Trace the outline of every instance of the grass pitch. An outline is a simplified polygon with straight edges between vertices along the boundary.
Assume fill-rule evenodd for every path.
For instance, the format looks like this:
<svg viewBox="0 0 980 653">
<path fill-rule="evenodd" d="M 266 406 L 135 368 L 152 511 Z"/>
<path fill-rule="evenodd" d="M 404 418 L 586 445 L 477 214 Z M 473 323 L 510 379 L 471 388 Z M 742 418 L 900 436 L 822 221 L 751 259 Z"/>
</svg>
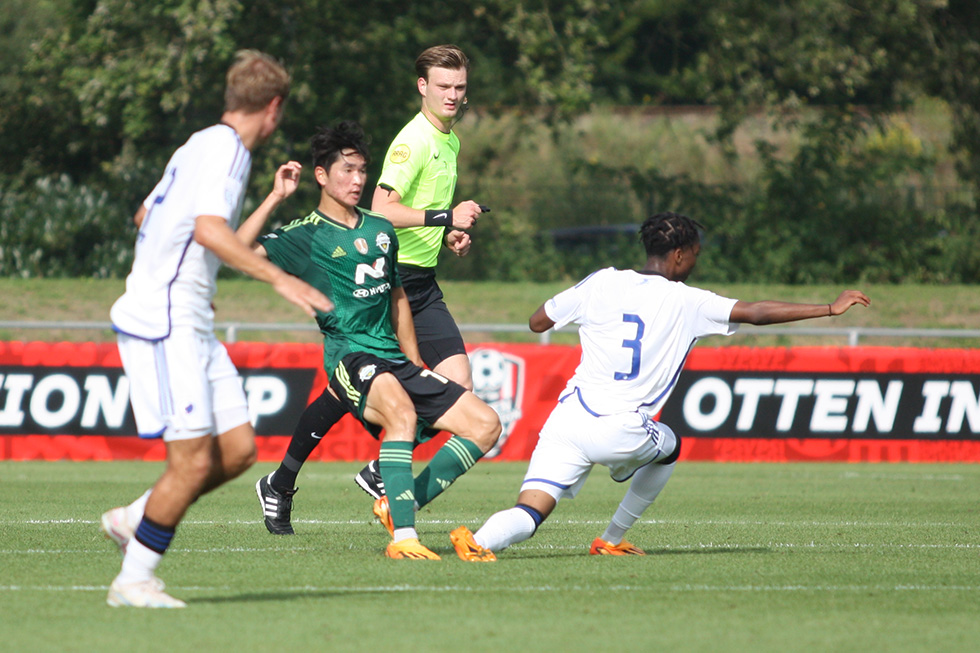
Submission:
<svg viewBox="0 0 980 653">
<path fill-rule="evenodd" d="M 370 517 L 370 501 L 351 481 L 358 464 L 310 463 L 301 475 L 294 513 L 295 537 L 270 536 L 262 525 L 253 483 L 274 467 L 265 463 L 193 505 L 159 571 L 172 594 L 189 602 L 186 610 L 143 610 L 106 607 L 105 596 L 120 556 L 98 530 L 98 516 L 106 509 L 135 498 L 162 470 L 158 463 L 1 462 L 0 475 L 0 651 L 178 650 L 229 651 L 641 651 L 973 651 L 980 636 L 980 465 L 748 464 L 681 463 L 658 501 L 628 535 L 648 556 L 613 558 L 588 556 L 588 545 L 604 528 L 624 491 L 598 467 L 577 500 L 563 502 L 532 540 L 501 553 L 496 564 L 463 563 L 453 554 L 447 533 L 461 523 L 476 529 L 492 512 L 512 505 L 525 467 L 522 463 L 481 463 L 418 517 L 421 540 L 444 557 L 441 562 L 389 561 L 382 556 L 388 535 Z"/>
</svg>

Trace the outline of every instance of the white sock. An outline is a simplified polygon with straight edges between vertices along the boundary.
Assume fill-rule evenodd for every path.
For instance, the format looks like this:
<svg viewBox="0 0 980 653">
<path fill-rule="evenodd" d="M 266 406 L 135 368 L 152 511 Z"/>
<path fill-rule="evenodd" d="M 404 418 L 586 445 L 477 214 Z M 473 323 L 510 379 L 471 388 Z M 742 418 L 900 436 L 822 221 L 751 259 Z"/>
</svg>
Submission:
<svg viewBox="0 0 980 653">
<path fill-rule="evenodd" d="M 152 487 L 144 493 L 132 503 L 125 507 L 126 513 L 126 520 L 135 533 L 135 531 L 143 517 L 147 501 L 152 491 Z"/>
<path fill-rule="evenodd" d="M 493 514 L 474 535 L 474 540 L 480 545 L 494 552 L 498 552 L 514 544 L 522 542 L 530 538 L 534 533 L 536 529 L 535 521 L 528 512 L 520 508 L 515 507 Z"/>
<path fill-rule="evenodd" d="M 129 584 L 141 582 L 151 579 L 163 556 L 147 547 L 134 538 L 127 545 L 125 556 L 122 563 L 122 568 L 116 579 L 120 584 Z"/>
<path fill-rule="evenodd" d="M 629 488 L 601 539 L 613 544 L 621 543 L 626 532 L 655 500 L 671 476 L 676 463 L 668 465 L 650 464 L 637 471 L 632 480 Z"/>
<path fill-rule="evenodd" d="M 393 534 L 393 542 L 399 542 L 405 539 L 413 538 L 418 539 L 418 535 L 416 529 L 413 527 L 406 527 L 404 528 L 395 528 Z"/>
</svg>

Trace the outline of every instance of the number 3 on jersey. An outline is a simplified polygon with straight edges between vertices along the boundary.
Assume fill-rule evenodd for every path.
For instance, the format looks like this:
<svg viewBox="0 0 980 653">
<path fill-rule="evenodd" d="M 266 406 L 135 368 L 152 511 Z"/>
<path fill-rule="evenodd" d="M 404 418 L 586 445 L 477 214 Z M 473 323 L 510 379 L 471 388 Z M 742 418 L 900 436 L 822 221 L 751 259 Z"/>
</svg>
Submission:
<svg viewBox="0 0 980 653">
<path fill-rule="evenodd" d="M 623 380 L 633 380 L 638 376 L 640 367 L 641 347 L 641 340 L 644 334 L 645 328 L 645 324 L 639 316 L 634 314 L 623 314 L 623 321 L 627 323 L 634 323 L 636 326 L 636 333 L 634 339 L 624 339 L 622 345 L 625 348 L 631 350 L 631 368 L 629 372 L 615 372 L 614 379 L 618 381 Z"/>
</svg>

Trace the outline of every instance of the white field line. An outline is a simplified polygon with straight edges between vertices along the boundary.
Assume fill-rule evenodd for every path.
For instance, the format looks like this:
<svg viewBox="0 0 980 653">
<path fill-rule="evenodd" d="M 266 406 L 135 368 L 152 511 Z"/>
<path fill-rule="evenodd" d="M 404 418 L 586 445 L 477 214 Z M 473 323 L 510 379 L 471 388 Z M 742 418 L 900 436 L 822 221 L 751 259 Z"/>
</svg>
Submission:
<svg viewBox="0 0 980 653">
<path fill-rule="evenodd" d="M 798 543 L 769 541 L 756 543 L 706 542 L 682 545 L 661 544 L 645 546 L 651 556 L 663 551 L 704 551 L 709 550 L 728 551 L 739 550 L 756 551 L 768 549 L 829 550 L 863 550 L 980 550 L 980 543 L 938 543 L 934 544 L 827 542 L 810 542 Z M 321 551 L 322 547 L 308 546 L 290 546 L 285 544 L 278 547 L 236 547 L 184 548 L 177 546 L 169 550 L 169 555 L 198 554 L 245 554 L 275 552 Z M 88 555 L 119 554 L 116 549 L 107 546 L 94 549 L 0 549 L 0 555 Z M 514 550 L 567 551 L 584 550 L 584 545 L 554 545 L 531 543 L 523 543 L 513 546 Z M 359 549 L 370 550 L 377 547 L 364 546 Z"/>
<path fill-rule="evenodd" d="M 831 528 L 850 527 L 891 527 L 902 528 L 917 527 L 924 528 L 959 527 L 967 525 L 961 522 L 914 522 L 892 521 L 820 521 L 802 520 L 786 521 L 764 520 L 696 520 L 672 519 L 641 519 L 636 524 L 698 526 L 758 526 L 827 527 Z M 71 518 L 61 519 L 6 520 L 0 519 L 0 525 L 48 525 L 67 524 L 98 525 L 100 520 Z M 428 519 L 423 515 L 418 518 L 418 524 L 449 525 L 458 525 L 462 523 L 480 523 L 490 515 L 478 515 L 451 519 Z M 298 524 L 327 525 L 359 525 L 375 523 L 374 519 L 329 520 L 309 519 L 294 519 L 291 523 Z M 199 520 L 190 519 L 181 521 L 181 525 L 254 525 L 261 524 L 262 520 Z M 607 525 L 609 520 L 595 520 L 563 519 L 559 517 L 549 519 L 548 524 L 575 525 Z"/>
<path fill-rule="evenodd" d="M 509 586 L 503 587 L 431 586 L 398 585 L 390 586 L 306 586 L 269 588 L 277 593 L 315 594 L 320 593 L 432 593 L 443 592 L 476 593 L 500 592 L 519 593 L 556 593 L 589 591 L 648 592 L 656 585 L 639 586 L 633 585 L 601 586 Z M 667 589 L 673 592 L 695 592 L 712 593 L 735 592 L 957 592 L 980 592 L 980 585 L 957 585 L 953 586 L 935 585 L 795 585 L 671 585 Z M 96 586 L 78 585 L 57 586 L 48 585 L 0 585 L 0 592 L 106 592 L 109 585 Z M 168 586 L 168 591 L 232 592 L 245 591 L 228 587 Z M 248 592 L 253 595 L 257 590 L 249 587 Z"/>
</svg>

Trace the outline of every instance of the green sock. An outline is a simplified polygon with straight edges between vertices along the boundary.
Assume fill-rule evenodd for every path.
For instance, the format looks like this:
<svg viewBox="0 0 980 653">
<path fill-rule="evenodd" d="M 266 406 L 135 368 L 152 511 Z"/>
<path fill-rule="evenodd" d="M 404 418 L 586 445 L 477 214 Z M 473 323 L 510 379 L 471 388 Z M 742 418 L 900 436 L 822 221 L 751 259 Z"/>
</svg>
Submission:
<svg viewBox="0 0 980 653">
<path fill-rule="evenodd" d="M 415 499 L 421 507 L 426 505 L 447 488 L 460 476 L 473 466 L 484 454 L 472 441 L 453 435 L 435 454 L 428 465 L 415 480 Z"/>
<path fill-rule="evenodd" d="M 412 464 L 413 442 L 382 442 L 380 449 L 379 462 L 379 469 L 385 485 L 385 492 L 388 497 L 390 514 L 394 528 L 413 527 L 415 523 L 415 497 L 413 491 L 414 481 L 412 471 Z"/>
</svg>

